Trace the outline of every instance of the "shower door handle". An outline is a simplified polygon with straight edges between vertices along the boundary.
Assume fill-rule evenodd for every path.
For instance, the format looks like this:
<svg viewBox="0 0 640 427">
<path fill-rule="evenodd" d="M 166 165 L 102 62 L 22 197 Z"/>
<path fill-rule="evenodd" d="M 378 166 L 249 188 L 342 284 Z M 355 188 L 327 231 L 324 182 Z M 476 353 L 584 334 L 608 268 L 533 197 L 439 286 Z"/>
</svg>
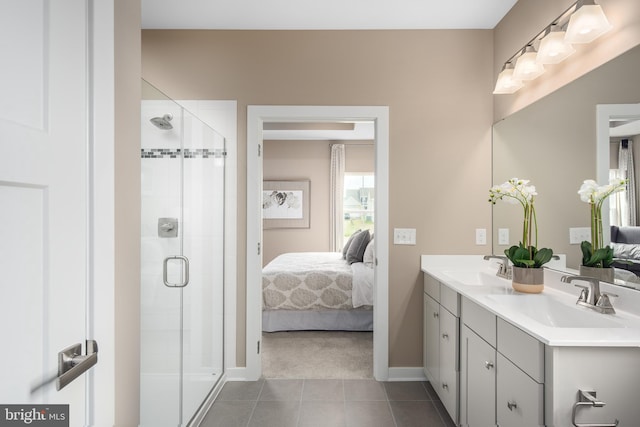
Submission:
<svg viewBox="0 0 640 427">
<path fill-rule="evenodd" d="M 177 256 L 170 256 L 164 259 L 163 266 L 163 277 L 164 285 L 171 288 L 182 288 L 188 285 L 189 281 L 189 261 L 187 257 L 183 256 L 175 255 Z M 178 260 L 182 262 L 184 269 L 181 282 L 176 283 L 172 283 L 168 281 L 168 262 L 171 260 Z"/>
</svg>

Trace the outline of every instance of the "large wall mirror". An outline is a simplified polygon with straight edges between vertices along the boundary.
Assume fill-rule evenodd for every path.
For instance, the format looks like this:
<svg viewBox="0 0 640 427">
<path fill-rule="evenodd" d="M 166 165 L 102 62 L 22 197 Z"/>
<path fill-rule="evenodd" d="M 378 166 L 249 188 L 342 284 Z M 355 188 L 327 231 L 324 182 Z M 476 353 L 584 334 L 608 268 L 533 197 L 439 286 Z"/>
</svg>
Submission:
<svg viewBox="0 0 640 427">
<path fill-rule="evenodd" d="M 612 161 L 610 141 L 620 137 L 609 137 L 610 126 L 616 126 L 621 118 L 627 121 L 633 116 L 640 117 L 640 112 L 633 113 L 640 105 L 621 106 L 624 112 L 606 106 L 598 107 L 603 104 L 640 104 L 640 47 L 636 47 L 532 104 L 496 123 L 493 128 L 493 184 L 499 184 L 513 177 L 529 179 L 536 187 L 538 194 L 535 203 L 538 221 L 538 246 L 552 248 L 556 254 L 565 254 L 567 271 L 576 272 L 581 260 L 580 244 L 570 244 L 569 228 L 590 227 L 589 205 L 581 201 L 577 192 L 585 179 L 596 179 L 600 185 L 607 182 Z M 518 244 L 522 230 L 522 210 L 517 206 L 499 202 L 493 207 L 492 240 L 493 253 L 500 254 L 511 245 Z M 498 239 L 499 229 L 508 229 L 508 243 Z M 640 283 L 624 283 L 620 283 L 640 289 Z M 605 216 L 605 230 L 609 230 L 608 212 Z M 640 139 L 636 148 L 640 152 Z M 640 169 L 636 169 L 636 175 L 640 175 Z"/>
</svg>

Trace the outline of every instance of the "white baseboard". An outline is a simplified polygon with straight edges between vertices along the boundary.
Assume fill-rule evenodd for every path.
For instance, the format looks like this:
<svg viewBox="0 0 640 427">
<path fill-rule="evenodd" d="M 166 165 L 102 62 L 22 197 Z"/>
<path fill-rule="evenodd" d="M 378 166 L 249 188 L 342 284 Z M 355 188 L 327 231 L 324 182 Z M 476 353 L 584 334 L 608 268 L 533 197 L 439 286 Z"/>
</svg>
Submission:
<svg viewBox="0 0 640 427">
<path fill-rule="evenodd" d="M 226 380 L 229 381 L 248 381 L 247 368 L 245 367 L 236 367 L 234 368 L 228 368 L 225 370 Z"/>
<path fill-rule="evenodd" d="M 389 373 L 388 381 L 428 381 L 425 375 L 422 367 L 391 367 L 388 369 Z"/>
</svg>

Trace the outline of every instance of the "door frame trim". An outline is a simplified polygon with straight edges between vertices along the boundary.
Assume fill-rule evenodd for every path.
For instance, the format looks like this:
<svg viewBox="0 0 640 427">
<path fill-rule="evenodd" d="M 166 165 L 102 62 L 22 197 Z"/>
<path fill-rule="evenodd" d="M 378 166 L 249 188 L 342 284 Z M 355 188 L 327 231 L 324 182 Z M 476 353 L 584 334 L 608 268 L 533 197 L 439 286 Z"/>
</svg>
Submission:
<svg viewBox="0 0 640 427">
<path fill-rule="evenodd" d="M 248 105 L 247 110 L 247 212 L 246 269 L 246 376 L 247 380 L 258 380 L 262 374 L 261 357 L 257 350 L 262 334 L 262 295 L 261 288 L 262 255 L 257 249 L 262 240 L 261 195 L 263 172 L 262 157 L 260 153 L 263 140 L 263 124 L 267 122 L 358 120 L 375 122 L 376 221 L 375 226 L 377 264 L 374 289 L 374 358 L 373 375 L 377 381 L 386 381 L 389 375 L 388 326 L 389 299 L 388 295 L 389 199 L 389 106 L 286 106 Z"/>
</svg>

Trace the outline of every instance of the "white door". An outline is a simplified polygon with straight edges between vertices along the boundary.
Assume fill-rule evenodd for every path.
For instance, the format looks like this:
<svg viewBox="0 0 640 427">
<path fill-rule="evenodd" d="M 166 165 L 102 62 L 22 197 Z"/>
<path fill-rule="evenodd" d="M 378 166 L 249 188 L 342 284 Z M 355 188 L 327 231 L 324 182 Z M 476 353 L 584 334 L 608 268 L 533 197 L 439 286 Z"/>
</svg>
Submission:
<svg viewBox="0 0 640 427">
<path fill-rule="evenodd" d="M 0 356 L 0 405 L 12 404 L 31 405 L 43 416 L 61 418 L 57 410 L 42 408 L 58 404 L 69 405 L 69 426 L 85 425 L 85 374 L 58 391 L 54 379 L 58 370 L 58 352 L 71 345 L 81 342 L 83 354 L 91 324 L 87 308 L 88 210 L 87 122 L 86 9 L 85 0 L 5 0 L 0 18 L 0 191 L 0 322 L 2 341 Z M 0 421 L 12 416 L 1 410 Z"/>
</svg>

